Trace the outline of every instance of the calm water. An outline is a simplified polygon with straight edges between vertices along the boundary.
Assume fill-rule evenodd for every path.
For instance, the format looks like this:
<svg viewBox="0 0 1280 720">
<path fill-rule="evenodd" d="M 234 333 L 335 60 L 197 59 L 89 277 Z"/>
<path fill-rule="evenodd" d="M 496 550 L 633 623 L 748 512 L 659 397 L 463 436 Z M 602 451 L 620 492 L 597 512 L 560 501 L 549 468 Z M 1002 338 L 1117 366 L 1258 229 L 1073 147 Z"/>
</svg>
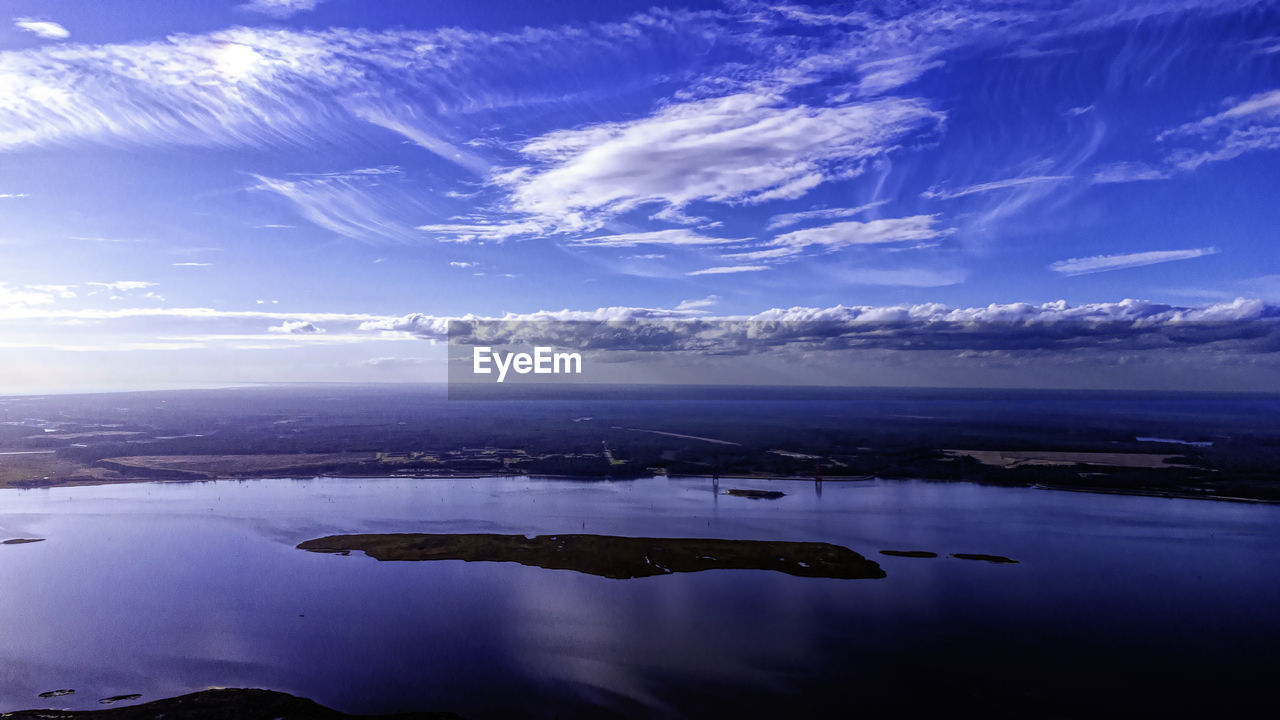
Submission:
<svg viewBox="0 0 1280 720">
<path fill-rule="evenodd" d="M 774 502 L 715 495 L 708 480 L 660 480 L 585 482 L 531 479 L 232 481 L 0 491 L 0 537 L 44 537 L 44 543 L 0 547 L 0 711 L 34 707 L 92 708 L 100 697 L 136 692 L 151 700 L 216 685 L 286 690 L 350 712 L 447 709 L 472 717 L 847 715 L 864 708 L 897 711 L 985 706 L 1020 714 L 1221 710 L 1264 703 L 1280 657 L 1280 507 L 903 481 L 825 483 L 722 480 L 719 487 L 783 489 L 789 495 Z M 808 579 L 761 571 L 716 571 L 621 581 L 510 564 L 447 562 L 390 563 L 298 551 L 295 543 L 325 534 L 394 531 L 600 534 L 826 541 L 844 545 L 879 562 L 889 576 L 881 580 Z M 1018 566 L 944 558 L 951 552 L 991 553 L 1017 558 Z M 924 549 L 945 555 L 934 560 L 882 557 L 880 549 Z M 41 701 L 38 692 L 75 687 L 74 696 Z"/>
</svg>

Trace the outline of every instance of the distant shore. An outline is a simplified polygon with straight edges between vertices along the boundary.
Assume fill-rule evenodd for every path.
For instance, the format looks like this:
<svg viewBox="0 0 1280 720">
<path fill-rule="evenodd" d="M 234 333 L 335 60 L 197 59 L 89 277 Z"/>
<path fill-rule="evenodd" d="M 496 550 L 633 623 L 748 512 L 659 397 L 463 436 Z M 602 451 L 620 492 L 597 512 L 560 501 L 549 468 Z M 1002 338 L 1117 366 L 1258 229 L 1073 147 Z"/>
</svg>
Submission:
<svg viewBox="0 0 1280 720">
<path fill-rule="evenodd" d="M 676 479 L 699 479 L 711 481 L 718 477 L 713 475 L 683 474 L 617 477 L 594 475 L 494 473 L 448 473 L 416 472 L 391 474 L 323 473 L 275 473 L 257 476 L 229 475 L 194 477 L 183 475 L 173 477 L 145 476 L 110 478 L 92 478 L 44 479 L 37 481 L 22 481 L 0 484 L 0 490 L 33 490 L 38 489 L 148 483 L 185 483 L 266 480 L 308 480 L 318 478 L 351 479 L 396 479 L 451 480 L 502 478 L 517 478 L 582 481 L 625 481 L 661 477 Z M 943 483 L 959 482 L 1047 490 L 1100 494 L 1249 503 L 1280 504 L 1276 498 L 1210 494 L 1191 491 L 1095 486 L 1075 486 L 1044 483 L 1020 483 L 986 482 L 977 478 L 961 478 L 949 479 L 867 476 L 832 476 L 819 478 L 802 476 L 777 476 L 757 474 L 718 475 L 719 481 L 727 483 L 736 480 L 779 482 L 834 483 L 851 483 L 877 480 L 896 481 L 917 481 Z"/>
</svg>

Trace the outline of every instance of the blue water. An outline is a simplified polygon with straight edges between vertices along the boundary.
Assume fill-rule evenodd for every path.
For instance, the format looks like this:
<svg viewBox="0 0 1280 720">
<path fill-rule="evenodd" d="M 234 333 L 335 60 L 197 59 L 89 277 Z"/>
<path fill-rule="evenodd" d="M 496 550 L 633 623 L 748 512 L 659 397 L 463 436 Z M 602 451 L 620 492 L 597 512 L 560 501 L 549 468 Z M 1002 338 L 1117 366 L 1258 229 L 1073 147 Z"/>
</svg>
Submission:
<svg viewBox="0 0 1280 720">
<path fill-rule="evenodd" d="M 0 547 L 0 711 L 37 707 L 96 708 L 99 697 L 142 692 L 142 702 L 214 686 L 266 687 L 302 695 L 345 711 L 452 710 L 468 718 L 722 715 L 845 716 L 863 708 L 893 711 L 968 707 L 1040 715 L 1243 708 L 1266 701 L 1280 643 L 1280 506 L 1093 494 L 917 481 L 831 482 L 720 480 L 720 487 L 783 489 L 780 501 L 716 495 L 709 480 L 661 478 L 612 482 L 487 478 L 454 480 L 348 479 L 229 481 L 0 491 L 0 538 L 42 537 L 46 542 Z M 621 581 L 504 563 L 397 562 L 299 552 L 297 542 L 329 534 L 359 532 L 599 533 L 619 535 L 825 541 L 844 545 L 880 563 L 888 577 L 876 580 L 811 579 L 763 571 L 714 571 Z M 946 558 L 954 552 L 991 553 L 1018 559 L 1016 566 Z M 938 560 L 885 557 L 881 548 L 938 551 Z M 74 687 L 77 694 L 43 701 L 38 692 Z"/>
</svg>

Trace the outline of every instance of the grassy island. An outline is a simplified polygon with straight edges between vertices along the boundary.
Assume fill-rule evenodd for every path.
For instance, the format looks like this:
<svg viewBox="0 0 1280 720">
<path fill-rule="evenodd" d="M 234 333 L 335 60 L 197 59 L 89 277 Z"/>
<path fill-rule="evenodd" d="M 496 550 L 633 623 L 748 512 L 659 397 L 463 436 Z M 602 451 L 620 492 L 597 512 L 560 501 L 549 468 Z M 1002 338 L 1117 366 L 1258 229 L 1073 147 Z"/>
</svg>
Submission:
<svg viewBox="0 0 1280 720">
<path fill-rule="evenodd" d="M 884 578 L 885 574 L 878 564 L 843 546 L 828 543 L 681 538 L 653 538 L 574 534 L 536 536 L 488 534 L 366 534 L 331 536 L 302 542 L 297 548 L 314 552 L 341 553 L 360 551 L 380 561 L 415 561 L 448 560 L 511 562 L 550 569 L 564 569 L 609 578 L 622 579 L 719 569 L 746 569 L 771 570 L 796 576 L 847 579 Z"/>
<path fill-rule="evenodd" d="M 163 699 L 136 705 L 88 711 L 52 710 L 24 710 L 0 715 L 7 720 L 73 720 L 84 718 L 111 720 L 209 720 L 228 718 L 240 720 L 335 720 L 365 718 L 379 718 L 383 720 L 457 720 L 458 716 L 451 713 L 408 713 L 374 716 L 349 715 L 320 705 L 313 701 L 280 692 L 258 689 L 210 689 L 173 698 Z M 136 695 L 120 696 L 118 701 L 137 699 Z"/>
</svg>

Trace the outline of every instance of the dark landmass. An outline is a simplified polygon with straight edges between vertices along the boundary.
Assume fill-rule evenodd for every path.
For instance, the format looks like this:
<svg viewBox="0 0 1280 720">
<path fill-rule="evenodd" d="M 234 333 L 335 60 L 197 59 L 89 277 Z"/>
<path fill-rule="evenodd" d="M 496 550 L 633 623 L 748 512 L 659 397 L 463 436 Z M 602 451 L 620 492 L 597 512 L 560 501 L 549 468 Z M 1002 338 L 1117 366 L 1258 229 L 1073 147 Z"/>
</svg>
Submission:
<svg viewBox="0 0 1280 720">
<path fill-rule="evenodd" d="M 38 697 L 45 699 L 56 697 L 60 697 L 76 693 L 74 689 L 59 689 L 40 693 Z"/>
<path fill-rule="evenodd" d="M 747 489 L 728 489 L 724 493 L 732 496 L 743 497 L 753 499 L 779 499 L 785 496 L 785 493 L 778 491 L 770 491 Z"/>
<path fill-rule="evenodd" d="M 360 477 L 456 477 L 534 475 L 621 479 L 654 475 L 824 479 L 905 478 L 1193 498 L 1280 501 L 1280 395 L 1188 393 L 817 388 L 631 387 L 572 386 L 559 399 L 448 400 L 441 386 L 288 385 L 217 390 L 0 398 L 0 488 L 156 480 L 192 481 L 227 478 L 343 476 Z"/>
<path fill-rule="evenodd" d="M 98 702 L 101 704 L 108 705 L 140 699 L 143 696 L 136 694 L 123 694 L 100 699 Z"/>
<path fill-rule="evenodd" d="M 927 551 L 881 550 L 880 553 L 887 556 L 914 558 L 937 558 L 939 553 Z"/>
<path fill-rule="evenodd" d="M 26 544 L 42 542 L 46 539 L 43 538 L 15 538 L 2 541 L 0 544 L 7 545 L 11 545 Z"/>
<path fill-rule="evenodd" d="M 42 710 L 24 710 L 0 715 L 7 720 L 70 720 L 78 718 L 99 718 L 103 720 L 336 720 L 347 718 L 382 718 L 386 720 L 455 720 L 459 717 L 451 713 L 405 713 L 375 716 L 350 715 L 327 708 L 309 700 L 278 692 L 255 689 L 212 689 L 177 697 L 126 707 L 86 711 Z M 121 699 L 137 699 L 136 694 Z"/>
<path fill-rule="evenodd" d="M 368 534 L 331 536 L 302 542 L 297 548 L 315 552 L 346 554 L 358 550 L 380 561 L 418 561 L 449 560 L 511 562 L 534 567 L 568 570 L 615 579 L 625 579 L 718 569 L 752 569 L 776 571 L 796 576 L 847 579 L 884 578 L 885 574 L 878 564 L 847 548 L 829 543 L 679 538 L 646 538 L 579 534 L 536 536 L 488 534 Z"/>
<path fill-rule="evenodd" d="M 960 559 L 984 561 L 993 563 L 1008 564 L 1018 564 L 1017 560 L 997 555 L 968 553 L 953 553 L 951 557 Z"/>
</svg>

